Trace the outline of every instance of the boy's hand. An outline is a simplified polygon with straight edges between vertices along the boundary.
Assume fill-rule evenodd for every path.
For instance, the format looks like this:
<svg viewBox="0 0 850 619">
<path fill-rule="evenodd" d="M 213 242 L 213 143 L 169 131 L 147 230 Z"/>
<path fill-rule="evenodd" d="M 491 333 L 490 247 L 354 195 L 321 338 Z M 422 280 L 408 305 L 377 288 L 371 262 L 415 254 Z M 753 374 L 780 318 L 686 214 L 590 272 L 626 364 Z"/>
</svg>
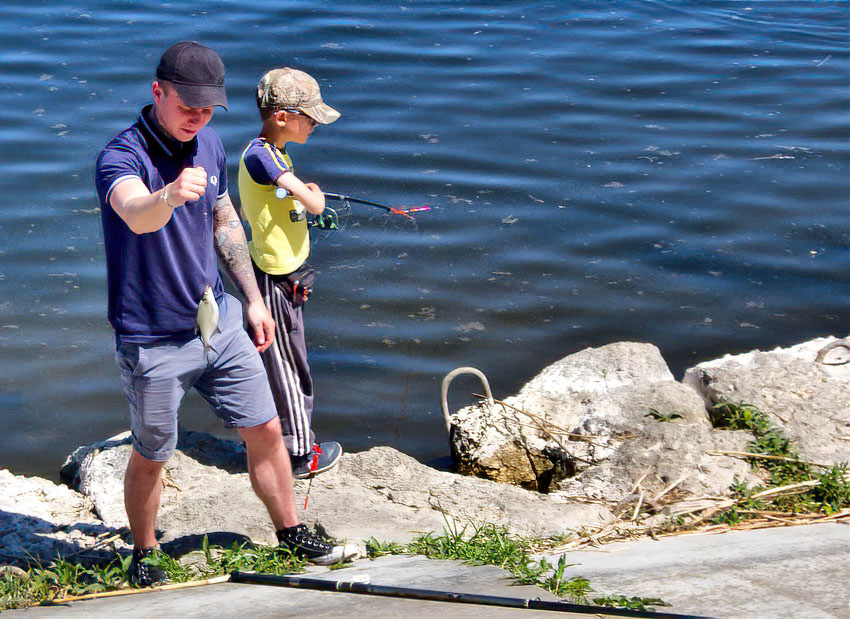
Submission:
<svg viewBox="0 0 850 619">
<path fill-rule="evenodd" d="M 177 179 L 168 185 L 167 192 L 167 199 L 168 205 L 174 208 L 181 206 L 187 202 L 197 200 L 205 194 L 207 183 L 207 173 L 203 167 L 190 167 L 182 170 Z"/>
<path fill-rule="evenodd" d="M 308 205 L 308 211 L 315 215 L 321 215 L 325 208 L 325 198 L 324 194 L 318 185 L 312 182 L 303 183 L 312 194 L 313 199 L 311 202 L 311 207 Z"/>
<path fill-rule="evenodd" d="M 325 197 L 319 186 L 315 182 L 304 183 L 299 179 L 290 171 L 286 171 L 279 177 L 277 182 L 278 186 L 284 188 L 295 198 L 304 205 L 308 212 L 314 215 L 318 215 L 325 209 Z"/>
</svg>

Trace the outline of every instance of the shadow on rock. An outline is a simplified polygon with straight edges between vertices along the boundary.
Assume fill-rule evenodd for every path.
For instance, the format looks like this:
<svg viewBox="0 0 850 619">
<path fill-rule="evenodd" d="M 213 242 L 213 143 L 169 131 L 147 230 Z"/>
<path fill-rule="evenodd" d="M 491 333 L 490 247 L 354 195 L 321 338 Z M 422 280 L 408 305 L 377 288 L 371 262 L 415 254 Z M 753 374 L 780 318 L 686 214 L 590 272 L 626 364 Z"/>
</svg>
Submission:
<svg viewBox="0 0 850 619">
<path fill-rule="evenodd" d="M 77 522 L 61 523 L 53 522 L 35 516 L 0 510 L 0 559 L 3 563 L 25 568 L 35 565 L 47 566 L 53 561 L 59 559 L 85 564 L 97 564 L 109 562 L 119 553 L 114 543 L 119 540 L 123 541 L 128 534 L 126 530 L 116 530 L 97 522 Z"/>
<path fill-rule="evenodd" d="M 204 546 L 204 538 L 207 537 L 207 543 L 209 547 L 220 547 L 226 549 L 232 548 L 234 544 L 238 546 L 246 545 L 251 546 L 253 543 L 247 535 L 226 531 L 217 531 L 203 534 L 188 534 L 161 544 L 162 551 L 173 557 L 178 558 L 183 556 L 192 552 L 203 550 Z"/>
</svg>

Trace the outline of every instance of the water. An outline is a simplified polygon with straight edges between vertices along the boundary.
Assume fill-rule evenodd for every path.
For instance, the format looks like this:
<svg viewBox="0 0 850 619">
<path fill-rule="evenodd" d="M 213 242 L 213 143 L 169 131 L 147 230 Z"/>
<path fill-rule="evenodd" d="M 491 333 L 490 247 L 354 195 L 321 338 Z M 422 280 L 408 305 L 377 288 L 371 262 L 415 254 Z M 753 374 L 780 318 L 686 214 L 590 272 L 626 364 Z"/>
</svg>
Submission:
<svg viewBox="0 0 850 619">
<path fill-rule="evenodd" d="M 849 3 L 845 2 L 597 2 L 269 2 L 74 2 L 6 0 L 0 9 L 0 196 L 0 468 L 54 478 L 69 451 L 126 429 L 128 415 L 112 356 L 112 334 L 105 318 L 105 265 L 92 175 L 95 153 L 149 101 L 152 72 L 164 47 L 187 37 L 215 46 L 227 63 L 230 109 L 213 119 L 229 153 L 234 200 L 237 153 L 258 128 L 252 92 L 259 75 L 271 67 L 291 64 L 320 77 L 326 100 L 344 114 L 334 126 L 319 128 L 308 145 L 291 148 L 300 175 L 325 189 L 396 205 L 429 204 L 435 209 L 417 216 L 417 229 L 371 222 L 318 240 L 312 257 L 321 277 L 306 314 L 317 390 L 316 430 L 321 438 L 340 440 L 349 452 L 387 443 L 428 463 L 444 463 L 449 450 L 438 401 L 441 378 L 458 365 L 474 365 L 488 374 L 496 397 L 509 396 L 549 363 L 585 347 L 626 340 L 654 342 L 678 377 L 688 366 L 732 352 L 765 349 L 850 330 L 848 186 L 850 121 Z M 224 434 L 198 397 L 192 397 L 180 414 L 189 428 Z M 451 409 L 472 402 L 481 386 L 465 377 L 452 385 Z"/>
</svg>

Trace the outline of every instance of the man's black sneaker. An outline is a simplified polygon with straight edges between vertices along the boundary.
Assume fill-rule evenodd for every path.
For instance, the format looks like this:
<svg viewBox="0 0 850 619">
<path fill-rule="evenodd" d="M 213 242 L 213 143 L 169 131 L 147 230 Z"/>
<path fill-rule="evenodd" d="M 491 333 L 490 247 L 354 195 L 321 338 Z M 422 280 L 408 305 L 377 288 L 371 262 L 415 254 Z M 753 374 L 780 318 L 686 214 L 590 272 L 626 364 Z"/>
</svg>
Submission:
<svg viewBox="0 0 850 619">
<path fill-rule="evenodd" d="M 127 571 L 127 580 L 130 585 L 136 587 L 148 587 L 164 583 L 166 579 L 165 573 L 156 565 L 152 565 L 150 560 L 154 558 L 155 548 L 134 548 L 131 562 Z"/>
<path fill-rule="evenodd" d="M 292 470 L 294 479 L 304 479 L 324 472 L 332 468 L 338 464 L 343 452 L 341 445 L 338 442 L 332 441 L 312 445 L 314 446 L 311 453 L 303 456 L 297 456 L 291 457 Z"/>
<path fill-rule="evenodd" d="M 329 565 L 352 560 L 360 555 L 359 551 L 355 544 L 333 545 L 326 541 L 310 530 L 304 523 L 277 531 L 277 536 L 280 548 L 287 549 L 296 556 L 318 565 Z"/>
</svg>

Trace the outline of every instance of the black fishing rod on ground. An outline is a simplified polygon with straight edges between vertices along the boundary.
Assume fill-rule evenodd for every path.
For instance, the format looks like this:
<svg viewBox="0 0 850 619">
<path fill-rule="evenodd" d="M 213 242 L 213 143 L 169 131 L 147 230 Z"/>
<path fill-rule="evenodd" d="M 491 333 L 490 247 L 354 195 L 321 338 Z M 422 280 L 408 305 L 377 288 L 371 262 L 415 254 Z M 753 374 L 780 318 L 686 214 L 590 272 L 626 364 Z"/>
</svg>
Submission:
<svg viewBox="0 0 850 619">
<path fill-rule="evenodd" d="M 259 584 L 325 591 L 356 593 L 398 598 L 507 607 L 601 615 L 663 619 L 708 619 L 699 616 L 637 610 L 603 606 L 578 604 L 556 601 L 550 601 L 507 597 L 381 585 L 360 582 L 327 580 L 295 576 L 283 576 L 250 572 L 233 571 L 230 575 L 230 581 L 236 583 Z"/>
</svg>

